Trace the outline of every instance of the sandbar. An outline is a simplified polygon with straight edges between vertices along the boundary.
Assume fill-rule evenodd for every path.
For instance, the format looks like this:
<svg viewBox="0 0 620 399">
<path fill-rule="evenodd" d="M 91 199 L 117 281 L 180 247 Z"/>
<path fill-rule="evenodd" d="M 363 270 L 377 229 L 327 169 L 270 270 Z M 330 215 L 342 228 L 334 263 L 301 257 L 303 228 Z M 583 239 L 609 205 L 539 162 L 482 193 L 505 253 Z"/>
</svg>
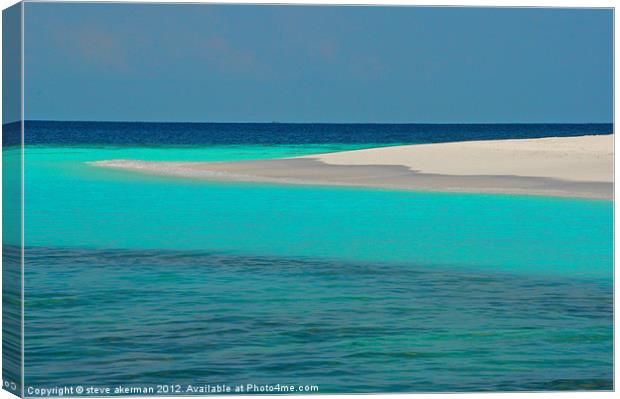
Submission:
<svg viewBox="0 0 620 399">
<path fill-rule="evenodd" d="M 613 200 L 614 164 L 614 134 L 570 137 L 557 137 L 530 139 L 475 141 L 393 146 L 279 159 L 229 162 L 167 162 L 128 160 L 111 160 L 92 162 L 96 166 L 118 168 L 130 171 L 183 178 L 291 184 L 332 185 L 404 190 L 535 195 L 587 198 Z"/>
</svg>

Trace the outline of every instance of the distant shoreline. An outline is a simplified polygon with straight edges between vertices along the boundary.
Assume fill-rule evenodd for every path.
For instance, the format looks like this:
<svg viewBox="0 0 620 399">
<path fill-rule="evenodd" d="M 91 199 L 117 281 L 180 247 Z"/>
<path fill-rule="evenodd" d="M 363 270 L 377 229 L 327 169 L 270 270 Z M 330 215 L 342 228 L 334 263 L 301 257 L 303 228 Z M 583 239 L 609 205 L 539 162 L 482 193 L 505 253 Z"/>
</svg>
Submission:
<svg viewBox="0 0 620 399">
<path fill-rule="evenodd" d="M 473 141 L 383 147 L 282 159 L 229 162 L 161 162 L 126 160 L 112 160 L 93 162 L 95 166 L 116 168 L 150 174 L 198 179 L 292 184 L 349 186 L 421 191 L 486 193 L 554 196 L 612 200 L 613 196 L 613 134 L 531 139 Z"/>
</svg>

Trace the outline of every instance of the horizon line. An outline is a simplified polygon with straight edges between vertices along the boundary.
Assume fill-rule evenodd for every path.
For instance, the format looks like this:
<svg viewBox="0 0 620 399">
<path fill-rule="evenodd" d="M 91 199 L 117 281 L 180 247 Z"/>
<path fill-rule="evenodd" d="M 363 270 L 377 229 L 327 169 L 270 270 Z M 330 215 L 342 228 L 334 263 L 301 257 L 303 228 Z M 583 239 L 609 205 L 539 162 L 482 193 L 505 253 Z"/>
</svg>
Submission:
<svg viewBox="0 0 620 399">
<path fill-rule="evenodd" d="M 42 122 L 65 123 L 114 123 L 169 124 L 271 124 L 278 125 L 276 124 L 319 125 L 546 125 L 557 125 L 561 124 L 566 125 L 599 124 L 609 124 L 614 125 L 614 121 L 604 122 L 597 121 L 577 122 L 480 122 L 300 122 L 278 121 L 256 121 L 232 122 L 228 121 L 224 122 L 206 121 L 135 121 L 113 120 L 65 120 L 43 119 L 21 119 L 9 122 L 3 122 L 3 125 L 24 122 Z"/>
</svg>

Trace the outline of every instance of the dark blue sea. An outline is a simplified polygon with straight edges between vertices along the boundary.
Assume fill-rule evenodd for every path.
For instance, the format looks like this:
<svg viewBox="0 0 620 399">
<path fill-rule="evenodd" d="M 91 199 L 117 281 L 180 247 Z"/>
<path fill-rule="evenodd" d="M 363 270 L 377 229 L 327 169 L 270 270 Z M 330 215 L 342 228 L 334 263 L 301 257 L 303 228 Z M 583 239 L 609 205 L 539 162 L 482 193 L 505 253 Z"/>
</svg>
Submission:
<svg viewBox="0 0 620 399">
<path fill-rule="evenodd" d="M 88 145 L 97 144 L 161 146 L 165 145 L 272 144 L 375 143 L 424 143 L 477 140 L 532 138 L 555 136 L 574 136 L 594 134 L 608 134 L 613 132 L 613 124 L 405 124 L 301 124 L 279 123 L 151 123 L 129 122 L 77 122 L 25 121 L 25 143 L 32 145 Z M 19 123 L 5 126 L 4 145 L 12 145 L 20 143 L 20 133 Z"/>
</svg>

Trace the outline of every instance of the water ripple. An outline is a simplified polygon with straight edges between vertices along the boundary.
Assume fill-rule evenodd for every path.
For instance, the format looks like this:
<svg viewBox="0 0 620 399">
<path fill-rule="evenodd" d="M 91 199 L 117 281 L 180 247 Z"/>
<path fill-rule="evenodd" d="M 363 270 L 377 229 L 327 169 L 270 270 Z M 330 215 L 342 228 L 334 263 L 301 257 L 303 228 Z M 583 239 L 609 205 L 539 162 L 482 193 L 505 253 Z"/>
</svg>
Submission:
<svg viewBox="0 0 620 399">
<path fill-rule="evenodd" d="M 26 385 L 46 386 L 64 384 L 265 383 L 317 384 L 323 392 L 351 392 L 612 389 L 612 286 L 609 281 L 555 277 L 535 277 L 423 267 L 407 264 L 353 263 L 298 259 L 237 256 L 215 253 L 28 248 L 26 263 Z"/>
</svg>

